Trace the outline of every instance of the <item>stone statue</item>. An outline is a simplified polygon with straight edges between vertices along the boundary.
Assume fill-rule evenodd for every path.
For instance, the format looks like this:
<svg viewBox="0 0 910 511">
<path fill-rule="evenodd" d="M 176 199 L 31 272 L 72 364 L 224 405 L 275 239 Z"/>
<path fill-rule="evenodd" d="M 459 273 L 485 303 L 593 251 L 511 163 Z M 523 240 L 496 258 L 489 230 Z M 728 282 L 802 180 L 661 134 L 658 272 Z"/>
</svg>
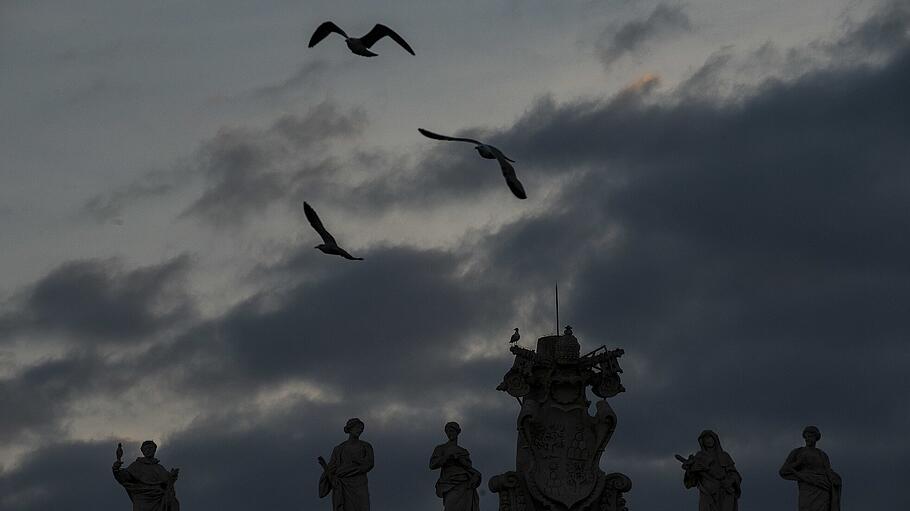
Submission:
<svg viewBox="0 0 910 511">
<path fill-rule="evenodd" d="M 631 480 L 621 472 L 605 473 L 600 467 L 600 460 L 616 426 L 617 417 L 607 400 L 625 390 L 620 381 L 621 369 L 617 360 L 625 353 L 621 349 L 609 350 L 602 346 L 584 355 L 580 353 L 580 345 L 571 328 L 567 326 L 563 334 L 538 338 L 536 351 L 514 345 L 509 349 L 515 356 L 512 368 L 506 373 L 497 389 L 507 393 L 518 400 L 520 408 L 516 422 L 517 438 L 515 469 L 492 477 L 489 482 L 490 491 L 499 494 L 499 511 L 627 511 L 624 493 L 631 489 Z M 593 415 L 588 389 L 599 399 L 594 404 Z"/>
<path fill-rule="evenodd" d="M 332 511 L 369 511 L 370 507 L 367 474 L 374 466 L 374 457 L 372 445 L 359 439 L 364 429 L 364 423 L 358 418 L 348 419 L 343 431 L 348 434 L 349 438 L 334 448 L 328 463 L 320 456 L 317 460 L 324 469 L 319 482 L 319 498 L 326 497 L 331 491 L 332 497 Z"/>
<path fill-rule="evenodd" d="M 779 471 L 780 476 L 784 479 L 798 481 L 798 511 L 840 511 L 840 498 L 842 483 L 840 476 L 832 470 L 829 459 L 825 452 L 816 447 L 816 443 L 821 437 L 819 429 L 814 426 L 808 426 L 802 431 L 806 446 L 794 449 L 789 455 Z"/>
<path fill-rule="evenodd" d="M 436 495 L 443 499 L 444 511 L 479 511 L 479 499 L 477 491 L 482 479 L 480 472 L 473 468 L 468 451 L 457 443 L 458 436 L 462 428 L 455 422 L 448 422 L 444 429 L 449 441 L 434 448 L 428 467 L 432 470 L 441 469 L 439 479 L 436 484 Z"/>
<path fill-rule="evenodd" d="M 125 469 L 122 469 L 122 446 L 118 443 L 117 458 L 112 467 L 114 477 L 126 490 L 132 502 L 132 511 L 179 511 L 180 506 L 175 494 L 174 484 L 178 478 L 179 469 L 175 468 L 169 471 L 164 468 L 154 456 L 158 447 L 153 441 L 147 440 L 140 447 L 143 457 L 138 458 Z"/>
<path fill-rule="evenodd" d="M 741 477 L 735 467 L 732 457 L 722 449 L 718 435 L 714 431 L 706 430 L 697 437 L 700 449 L 695 455 L 691 455 L 686 459 L 676 454 L 676 459 L 682 462 L 682 467 L 685 471 L 684 484 L 686 488 L 699 487 L 699 511 L 738 511 L 738 500 L 741 494 Z"/>
</svg>

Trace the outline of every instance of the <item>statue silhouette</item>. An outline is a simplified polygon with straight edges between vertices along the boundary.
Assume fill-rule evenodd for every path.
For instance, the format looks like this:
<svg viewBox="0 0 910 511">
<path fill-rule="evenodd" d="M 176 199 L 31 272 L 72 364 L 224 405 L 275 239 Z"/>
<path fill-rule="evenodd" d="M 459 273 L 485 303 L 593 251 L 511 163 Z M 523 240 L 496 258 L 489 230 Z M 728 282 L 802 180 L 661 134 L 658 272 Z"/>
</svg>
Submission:
<svg viewBox="0 0 910 511">
<path fill-rule="evenodd" d="M 794 449 L 789 455 L 778 473 L 784 479 L 798 481 L 798 511 L 840 511 L 840 497 L 842 482 L 840 476 L 832 470 L 829 459 L 825 452 L 816 447 L 816 443 L 821 437 L 819 429 L 814 426 L 807 426 L 803 431 L 803 437 L 807 446 Z"/>
<path fill-rule="evenodd" d="M 318 461 L 324 470 L 319 482 L 319 498 L 325 497 L 330 491 L 332 495 L 332 511 L 369 511 L 370 507 L 367 474 L 374 466 L 374 457 L 372 445 L 359 439 L 364 429 L 364 423 L 358 418 L 348 419 L 343 431 L 348 434 L 349 438 L 334 448 L 328 463 L 320 456 Z"/>
<path fill-rule="evenodd" d="M 460 425 L 455 422 L 450 422 L 445 425 L 444 429 L 449 441 L 434 448 L 428 467 L 432 470 L 441 469 L 439 478 L 436 484 L 436 495 L 443 499 L 444 511 L 479 511 L 479 499 L 477 491 L 482 479 L 480 472 L 473 468 L 469 452 L 457 443 L 458 436 L 461 431 Z"/>
<path fill-rule="evenodd" d="M 735 467 L 732 457 L 722 449 L 718 435 L 710 430 L 705 430 L 697 437 L 700 449 L 695 455 L 690 455 L 687 459 L 677 455 L 677 459 L 682 462 L 682 467 L 685 471 L 684 484 L 686 488 L 699 487 L 699 511 L 738 511 L 738 500 L 741 494 L 741 477 Z"/>
<path fill-rule="evenodd" d="M 112 467 L 114 477 L 126 490 L 132 502 L 132 511 L 179 511 L 180 506 L 175 494 L 174 484 L 178 478 L 179 469 L 175 468 L 169 471 L 164 468 L 154 456 L 158 447 L 153 441 L 147 440 L 140 447 L 143 457 L 138 458 L 125 469 L 121 468 L 123 464 L 121 460 L 123 451 L 120 443 L 116 452 L 117 458 Z"/>
</svg>

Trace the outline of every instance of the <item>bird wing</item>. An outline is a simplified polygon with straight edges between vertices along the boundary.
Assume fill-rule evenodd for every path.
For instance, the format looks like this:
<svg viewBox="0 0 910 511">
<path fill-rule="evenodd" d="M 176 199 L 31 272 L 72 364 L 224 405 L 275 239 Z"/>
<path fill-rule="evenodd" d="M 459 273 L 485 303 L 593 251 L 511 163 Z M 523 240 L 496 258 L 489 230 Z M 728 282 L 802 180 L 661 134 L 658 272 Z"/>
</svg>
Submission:
<svg viewBox="0 0 910 511">
<path fill-rule="evenodd" d="M 304 202 L 303 205 L 305 214 L 310 224 L 322 238 L 325 244 L 337 246 L 337 243 L 333 236 L 326 230 L 316 212 L 308 203 Z"/>
<path fill-rule="evenodd" d="M 339 247 L 339 251 L 341 256 L 346 259 L 351 260 L 364 260 L 363 258 L 359 257 L 355 257 L 353 256 L 345 250 Z"/>
<path fill-rule="evenodd" d="M 515 160 L 513 160 L 504 155 L 501 150 L 493 146 L 488 145 L 488 146 L 494 153 L 498 160 L 499 159 L 504 159 L 508 161 L 508 162 L 515 163 Z"/>
<path fill-rule="evenodd" d="M 380 39 L 387 36 L 391 38 L 411 54 L 416 55 L 410 46 L 401 36 L 385 25 L 377 24 L 366 35 L 360 38 L 360 40 L 368 49 Z"/>
<path fill-rule="evenodd" d="M 458 141 L 467 142 L 479 145 L 483 144 L 475 139 L 453 137 L 437 134 L 421 128 L 418 128 L 418 131 L 423 135 L 429 138 L 437 140 L 446 141 Z"/>
<path fill-rule="evenodd" d="M 526 199 L 527 197 L 525 190 L 517 177 L 514 169 L 510 163 L 504 158 L 498 158 L 502 173 L 509 188 L 516 197 L 520 199 Z"/>
<path fill-rule="evenodd" d="M 312 48 L 331 33 L 337 33 L 348 39 L 347 34 L 339 27 L 331 21 L 326 21 L 319 26 L 312 35 L 308 45 L 308 47 Z"/>
</svg>

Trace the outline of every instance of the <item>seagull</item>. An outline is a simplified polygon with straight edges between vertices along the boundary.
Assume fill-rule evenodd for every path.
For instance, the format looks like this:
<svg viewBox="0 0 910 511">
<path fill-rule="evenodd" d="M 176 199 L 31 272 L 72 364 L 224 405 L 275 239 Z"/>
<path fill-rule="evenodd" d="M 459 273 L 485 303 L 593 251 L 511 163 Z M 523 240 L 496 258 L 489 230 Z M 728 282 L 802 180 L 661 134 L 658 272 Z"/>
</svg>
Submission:
<svg viewBox="0 0 910 511">
<path fill-rule="evenodd" d="M 514 332 L 511 337 L 509 342 L 512 343 L 516 343 L 520 338 L 519 330 L 518 328 L 514 328 Z"/>
<path fill-rule="evenodd" d="M 526 199 L 527 195 L 522 185 L 518 179 L 511 163 L 516 162 L 506 156 L 497 148 L 473 139 L 453 137 L 437 134 L 421 128 L 417 130 L 423 135 L 434 140 L 467 142 L 475 144 L 475 148 L 481 157 L 485 159 L 495 159 L 499 162 L 502 173 L 509 188 L 516 197 L 520 199 Z"/>
<path fill-rule="evenodd" d="M 347 45 L 351 52 L 358 55 L 366 57 L 373 57 L 378 55 L 370 51 L 369 48 L 382 38 L 387 36 L 391 38 L 412 55 L 416 55 L 410 46 L 401 36 L 385 25 L 380 24 L 376 24 L 367 34 L 360 38 L 354 38 L 350 37 L 339 27 L 331 21 L 326 21 L 319 26 L 313 34 L 309 42 L 308 47 L 312 48 L 331 33 L 336 33 L 343 36 Z"/>
<path fill-rule="evenodd" d="M 313 247 L 327 254 L 340 256 L 350 260 L 362 260 L 364 258 L 354 257 L 338 245 L 333 236 L 326 230 L 316 212 L 308 203 L 304 202 L 303 205 L 305 214 L 309 222 L 321 237 L 324 243 Z"/>
</svg>

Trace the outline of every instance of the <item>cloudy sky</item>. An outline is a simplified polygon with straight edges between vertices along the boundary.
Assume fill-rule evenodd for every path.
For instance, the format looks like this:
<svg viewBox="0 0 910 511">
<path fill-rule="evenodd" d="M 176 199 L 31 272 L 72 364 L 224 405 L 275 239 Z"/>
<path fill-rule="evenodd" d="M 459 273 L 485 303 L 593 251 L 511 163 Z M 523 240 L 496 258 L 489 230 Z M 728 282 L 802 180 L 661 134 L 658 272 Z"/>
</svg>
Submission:
<svg viewBox="0 0 910 511">
<path fill-rule="evenodd" d="M 463 424 L 462 440 L 485 479 L 514 467 L 516 402 L 494 389 L 511 363 L 506 341 L 516 325 L 527 342 L 554 332 L 552 284 L 559 281 L 561 318 L 572 325 L 584 348 L 623 347 L 626 392 L 611 400 L 620 420 L 601 467 L 631 476 L 630 510 L 669 511 L 697 505 L 672 454 L 694 452 L 701 429 L 716 429 L 744 478 L 741 510 L 795 509 L 796 487 L 776 472 L 807 423 L 820 426 L 823 447 L 844 480 L 844 510 L 906 509 L 910 450 L 910 322 L 910 0 L 879 0 L 499 1 L 85 1 L 4 0 L 0 10 L 0 510 L 103 509 L 127 509 L 127 496 L 109 474 L 117 441 L 134 457 L 142 440 L 155 439 L 164 465 L 182 467 L 177 496 L 191 510 L 328 509 L 317 497 L 318 455 L 328 455 L 348 417 L 361 416 L 377 459 L 370 486 L 374 510 L 440 509 L 427 461 L 449 419 Z M 307 50 L 311 30 L 329 18 L 356 36 L 381 21 L 399 31 L 417 51 L 414 58 L 387 40 L 376 44 L 374 60 L 353 56 L 336 37 Z M 507 190 L 495 162 L 479 159 L 470 146 L 425 140 L 416 128 L 485 138 L 511 155 L 530 198 L 519 202 Z M 322 255 L 300 208 L 309 201 L 344 246 L 367 260 L 357 263 Z M 496 496 L 484 491 L 482 508 L 496 509 Z"/>
</svg>

